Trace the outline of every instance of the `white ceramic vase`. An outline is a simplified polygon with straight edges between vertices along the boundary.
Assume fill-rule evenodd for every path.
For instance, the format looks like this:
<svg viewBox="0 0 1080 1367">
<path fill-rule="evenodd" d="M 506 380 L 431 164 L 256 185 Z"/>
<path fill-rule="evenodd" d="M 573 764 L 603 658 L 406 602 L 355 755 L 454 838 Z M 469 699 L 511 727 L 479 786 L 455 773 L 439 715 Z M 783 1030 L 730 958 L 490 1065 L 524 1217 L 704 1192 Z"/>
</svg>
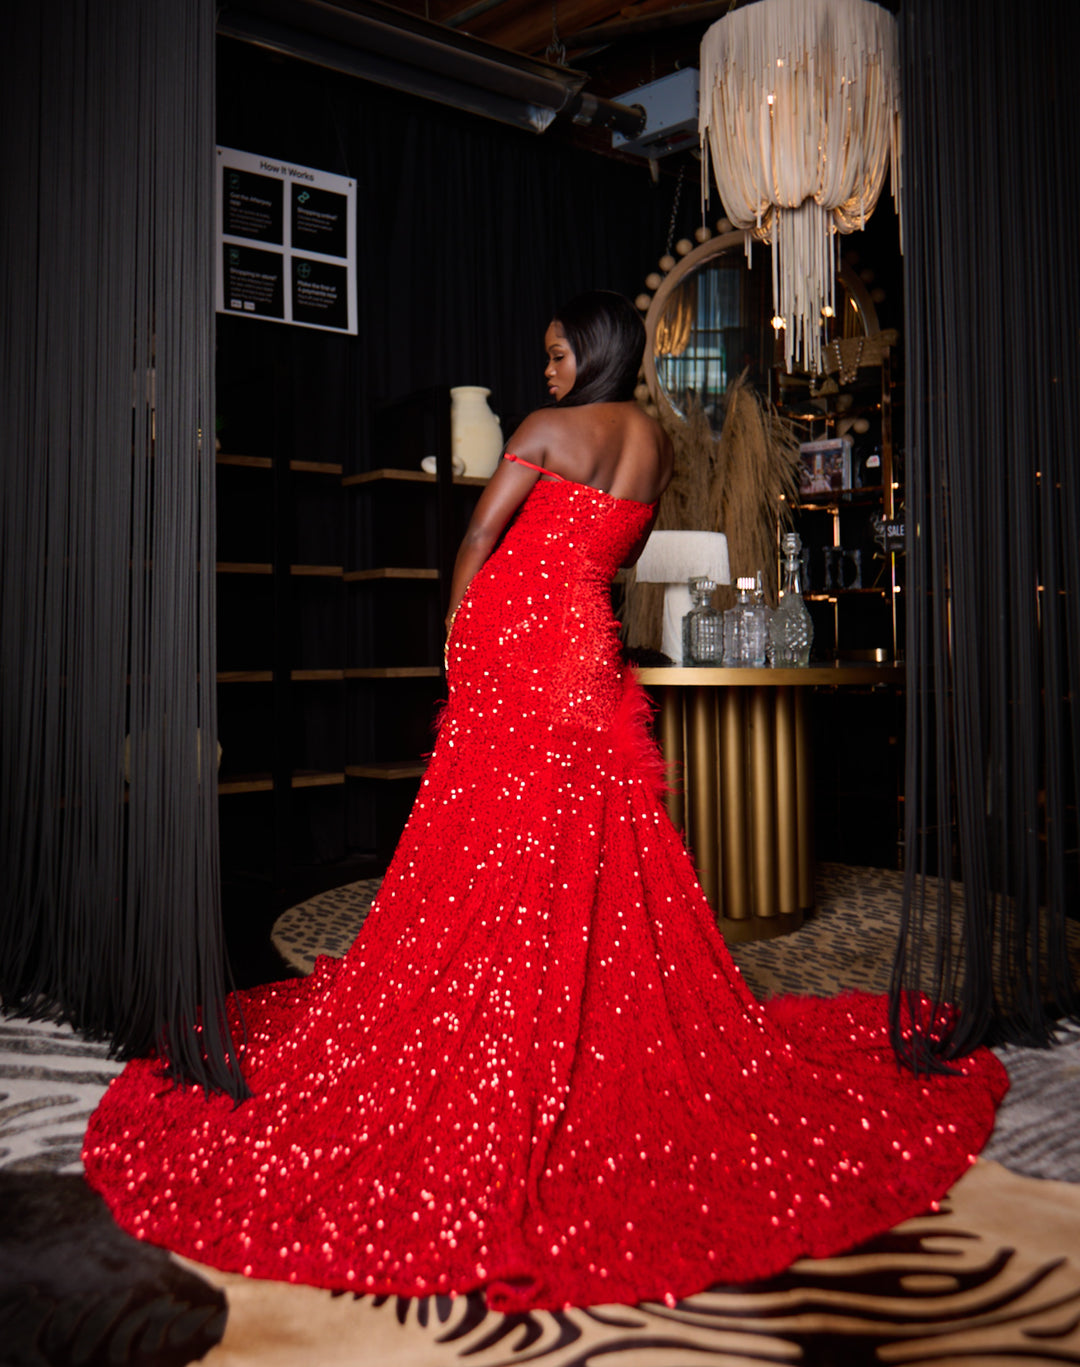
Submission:
<svg viewBox="0 0 1080 1367">
<path fill-rule="evenodd" d="M 491 390 L 480 386 L 459 386 L 451 388 L 451 417 L 452 459 L 455 467 L 463 461 L 466 476 L 489 478 L 497 468 L 502 453 L 503 441 L 500 420 L 490 409 L 487 402 Z"/>
</svg>

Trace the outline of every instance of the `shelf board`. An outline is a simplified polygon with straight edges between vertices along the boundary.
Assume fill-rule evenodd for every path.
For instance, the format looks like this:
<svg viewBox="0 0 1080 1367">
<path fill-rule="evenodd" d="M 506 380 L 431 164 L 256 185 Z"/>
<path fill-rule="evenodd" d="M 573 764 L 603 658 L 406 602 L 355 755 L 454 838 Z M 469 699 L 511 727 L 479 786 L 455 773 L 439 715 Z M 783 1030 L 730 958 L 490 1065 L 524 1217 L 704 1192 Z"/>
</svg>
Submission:
<svg viewBox="0 0 1080 1367">
<path fill-rule="evenodd" d="M 273 779 L 267 774 L 254 774 L 221 779 L 218 783 L 218 795 L 228 795 L 268 791 L 273 791 Z"/>
<path fill-rule="evenodd" d="M 217 561 L 216 568 L 218 573 L 222 573 L 250 575 L 263 575 L 268 576 L 272 574 L 273 567 L 270 563 L 252 562 L 227 562 Z"/>
<path fill-rule="evenodd" d="M 884 489 L 881 484 L 852 490 L 836 490 L 818 495 L 805 495 L 792 504 L 794 511 L 800 513 L 817 511 L 834 512 L 847 508 L 864 507 L 882 504 Z"/>
<path fill-rule="evenodd" d="M 272 458 L 226 453 L 218 453 L 215 460 L 218 465 L 269 470 L 273 468 Z M 341 476 L 343 472 L 343 465 L 339 462 L 325 462 L 305 460 L 290 460 L 287 465 L 290 471 L 301 473 L 312 473 Z"/>
<path fill-rule="evenodd" d="M 803 595 L 805 600 L 818 602 L 825 601 L 831 602 L 847 596 L 870 595 L 889 596 L 889 587 L 865 587 L 857 588 L 838 589 L 831 592 L 811 592 Z"/>
<path fill-rule="evenodd" d="M 348 571 L 344 573 L 345 582 L 360 582 L 384 579 L 413 580 L 436 580 L 440 577 L 437 569 L 406 567 L 380 567 L 371 569 Z"/>
<path fill-rule="evenodd" d="M 344 671 L 346 679 L 421 678 L 438 678 L 443 673 L 441 666 L 417 666 L 349 668 Z"/>
<path fill-rule="evenodd" d="M 218 781 L 218 795 L 226 795 L 273 791 L 274 784 L 271 775 L 264 774 L 238 775 Z M 291 788 L 305 788 L 343 785 L 345 781 L 345 772 L 311 771 L 295 771 L 291 777 Z"/>
<path fill-rule="evenodd" d="M 325 462 L 306 460 L 289 460 L 289 469 L 294 472 L 323 474 L 339 476 L 343 474 L 343 465 L 339 462 Z"/>
<path fill-rule="evenodd" d="M 236 671 L 218 671 L 217 682 L 221 684 L 242 683 L 268 683 L 273 681 L 273 670 L 240 670 Z M 345 677 L 345 670 L 340 669 L 295 669 L 290 672 L 290 679 L 294 682 L 342 681 Z"/>
<path fill-rule="evenodd" d="M 334 772 L 318 771 L 295 771 L 291 778 L 291 787 L 296 788 L 304 788 L 330 786 L 342 786 L 345 781 L 345 773 L 341 771 Z"/>
<path fill-rule="evenodd" d="M 388 781 L 423 777 L 427 767 L 420 760 L 407 760 L 369 762 L 364 764 L 346 766 L 346 776 L 356 778 L 364 778 Z"/>
<path fill-rule="evenodd" d="M 264 562 L 241 562 L 217 561 L 216 568 L 218 573 L 270 576 L 273 572 L 273 564 Z M 341 578 L 344 573 L 344 567 L 332 565 L 291 565 L 289 569 L 291 575 L 299 577 L 320 577 Z"/>
<path fill-rule="evenodd" d="M 216 465 L 264 469 L 271 469 L 273 463 L 271 458 L 227 453 L 216 453 Z"/>
<path fill-rule="evenodd" d="M 387 468 L 364 472 L 344 477 L 342 483 L 344 487 L 349 487 L 384 481 L 394 481 L 434 485 L 438 477 L 423 471 Z M 455 475 L 452 479 L 453 485 L 464 487 L 483 487 L 489 482 L 485 478 Z"/>
</svg>

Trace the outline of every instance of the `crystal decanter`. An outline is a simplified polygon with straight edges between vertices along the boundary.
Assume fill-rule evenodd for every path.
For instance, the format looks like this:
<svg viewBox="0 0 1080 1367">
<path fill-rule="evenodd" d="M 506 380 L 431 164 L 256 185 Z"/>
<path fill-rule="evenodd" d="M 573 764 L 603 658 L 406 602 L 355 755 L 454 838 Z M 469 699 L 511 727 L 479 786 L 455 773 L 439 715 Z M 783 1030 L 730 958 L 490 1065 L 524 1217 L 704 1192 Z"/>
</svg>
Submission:
<svg viewBox="0 0 1080 1367">
<path fill-rule="evenodd" d="M 769 623 L 769 663 L 774 666 L 808 665 L 813 633 L 812 621 L 802 597 L 801 580 L 801 542 L 797 533 L 785 533 L 783 547 L 785 560 L 783 586 L 780 602 Z"/>
<path fill-rule="evenodd" d="M 711 599 L 717 583 L 705 577 L 696 577 L 688 581 L 693 604 L 691 610 L 683 617 L 683 664 L 687 666 L 720 666 L 723 655 L 723 620 L 719 611 L 712 605 Z"/>
</svg>

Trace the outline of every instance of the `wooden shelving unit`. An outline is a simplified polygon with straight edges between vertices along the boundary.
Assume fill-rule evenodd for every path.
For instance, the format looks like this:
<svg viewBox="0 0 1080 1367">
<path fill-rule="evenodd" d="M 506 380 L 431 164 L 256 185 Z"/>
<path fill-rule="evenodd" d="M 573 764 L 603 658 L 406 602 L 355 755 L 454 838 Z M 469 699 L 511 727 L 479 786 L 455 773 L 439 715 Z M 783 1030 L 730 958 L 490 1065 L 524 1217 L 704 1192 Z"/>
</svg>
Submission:
<svg viewBox="0 0 1080 1367">
<path fill-rule="evenodd" d="M 219 455 L 219 728 L 223 751 L 219 789 L 230 824 L 256 838 L 260 822 L 278 873 L 290 866 L 295 826 L 339 823 L 341 855 L 390 853 L 412 804 L 433 743 L 431 721 L 443 687 L 443 623 L 454 555 L 485 479 L 449 476 L 450 391 L 436 388 L 382 406 L 372 415 L 371 448 L 380 454 L 376 469 L 356 471 L 299 445 L 304 436 L 287 405 L 288 384 L 266 372 L 257 387 L 246 370 L 244 395 L 254 422 Z M 332 530 L 323 538 L 304 522 L 312 515 Z M 438 475 L 418 467 L 428 454 L 440 458 Z M 264 446 L 242 444 L 249 429 Z"/>
<path fill-rule="evenodd" d="M 236 416 L 237 428 L 257 431 L 261 413 L 269 414 L 262 433 L 263 450 L 233 449 L 217 453 L 218 480 L 219 686 L 219 733 L 223 751 L 218 790 L 223 801 L 222 828 L 260 834 L 262 853 L 239 860 L 243 866 L 260 865 L 278 882 L 296 860 L 294 831 L 326 816 L 305 813 L 306 793 L 345 790 L 344 699 L 344 534 L 321 538 L 305 525 L 313 505 L 322 510 L 319 521 L 345 527 L 341 493 L 342 463 L 295 452 L 295 427 L 281 396 L 286 390 L 279 374 L 266 371 L 245 389 L 245 400 L 254 406 Z M 326 636 L 338 639 L 339 658 L 319 658 L 305 638 L 304 623 L 313 603 L 338 618 Z M 339 718 L 340 745 L 326 746 L 326 725 L 311 725 L 308 716 L 327 707 Z M 337 799 L 344 854 L 345 807 L 343 795 Z"/>
<path fill-rule="evenodd" d="M 382 406 L 373 416 L 373 449 L 387 454 L 376 468 L 344 476 L 342 486 L 351 501 L 355 559 L 344 573 L 352 635 L 346 678 L 351 690 L 348 776 L 355 789 L 350 805 L 358 828 L 382 855 L 392 849 L 419 785 L 432 744 L 431 719 L 443 686 L 444 621 L 454 557 L 468 517 L 487 480 L 450 474 L 450 391 L 437 387 Z M 437 456 L 437 475 L 417 468 L 429 454 Z"/>
<path fill-rule="evenodd" d="M 809 583 L 803 590 L 815 628 L 814 660 L 834 660 L 846 671 L 854 660 L 902 661 L 904 652 L 903 625 L 904 558 L 900 551 L 875 538 L 875 520 L 883 531 L 903 524 L 902 406 L 893 353 L 897 339 L 881 335 L 870 362 L 845 375 L 831 370 L 832 385 L 802 381 L 778 378 L 779 409 L 800 427 L 805 441 L 835 436 L 843 424 L 853 439 L 852 488 L 802 495 L 794 509 L 794 524 L 809 552 Z M 841 862 L 866 862 L 903 866 L 903 671 L 898 665 L 896 680 L 887 688 L 819 689 L 811 714 L 814 745 L 814 802 L 820 854 Z M 853 586 L 854 562 L 839 563 L 838 548 L 861 550 L 861 584 Z M 854 421 L 863 418 L 868 430 L 856 433 Z M 832 568 L 833 584 L 825 585 L 826 566 Z M 875 453 L 881 463 L 875 468 L 865 459 Z"/>
<path fill-rule="evenodd" d="M 895 458 L 894 407 L 895 384 L 890 345 L 876 347 L 874 362 L 859 366 L 852 376 L 840 377 L 832 392 L 815 394 L 808 378 L 784 377 L 778 388 L 778 411 L 793 422 L 807 441 L 834 436 L 841 422 L 863 418 L 868 425 L 867 433 L 851 434 L 864 451 L 875 449 L 880 465 L 862 470 L 863 487 L 802 495 L 793 510 L 795 527 L 810 555 L 803 560 L 809 571 L 803 594 L 815 623 L 815 656 L 845 659 L 852 652 L 883 650 L 892 661 L 902 657 L 902 556 L 874 538 L 874 520 L 883 528 L 896 523 L 902 504 L 902 486 Z M 859 584 L 825 583 L 827 556 L 833 552 L 836 571 L 855 580 L 853 556 L 841 561 L 837 553 L 857 551 L 861 556 Z"/>
</svg>

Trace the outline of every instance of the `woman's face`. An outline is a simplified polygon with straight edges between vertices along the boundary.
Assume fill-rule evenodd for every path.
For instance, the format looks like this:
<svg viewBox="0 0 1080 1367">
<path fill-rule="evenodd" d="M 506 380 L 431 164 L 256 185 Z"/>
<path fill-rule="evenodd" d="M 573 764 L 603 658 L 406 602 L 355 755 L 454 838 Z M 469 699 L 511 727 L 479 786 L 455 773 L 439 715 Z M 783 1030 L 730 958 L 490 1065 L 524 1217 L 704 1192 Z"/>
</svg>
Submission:
<svg viewBox="0 0 1080 1367">
<path fill-rule="evenodd" d="M 570 392 L 576 380 L 576 359 L 558 322 L 552 322 L 547 329 L 544 341 L 548 359 L 544 374 L 550 396 L 557 402 Z"/>
</svg>

